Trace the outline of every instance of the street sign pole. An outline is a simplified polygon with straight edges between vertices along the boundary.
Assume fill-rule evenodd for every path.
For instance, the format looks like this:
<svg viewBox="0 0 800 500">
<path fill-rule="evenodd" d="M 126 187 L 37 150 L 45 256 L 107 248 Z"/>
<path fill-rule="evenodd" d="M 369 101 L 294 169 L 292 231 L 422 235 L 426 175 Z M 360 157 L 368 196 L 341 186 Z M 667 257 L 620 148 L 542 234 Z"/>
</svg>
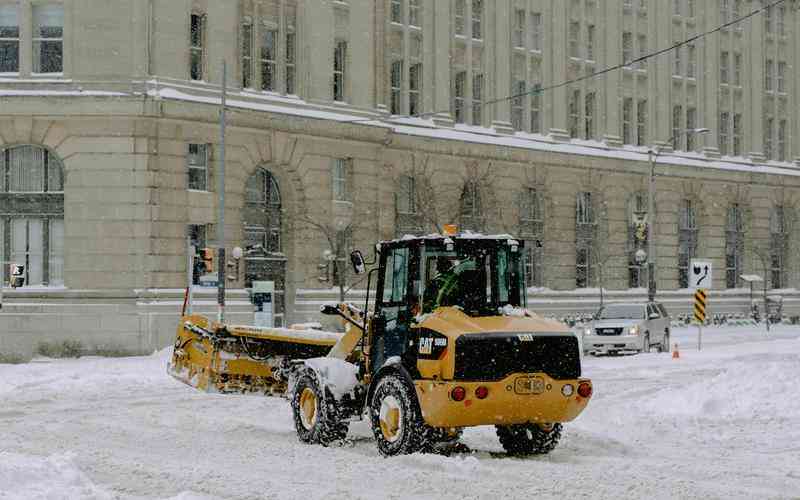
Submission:
<svg viewBox="0 0 800 500">
<path fill-rule="evenodd" d="M 225 277 L 226 269 L 224 216 L 225 206 L 225 151 L 226 129 L 226 93 L 227 89 L 226 68 L 226 62 L 223 58 L 222 65 L 222 80 L 221 97 L 220 120 L 220 147 L 219 166 L 218 187 L 219 195 L 217 239 L 218 251 L 218 320 L 221 324 L 224 320 L 225 296 Z"/>
<path fill-rule="evenodd" d="M 694 295 L 694 318 L 698 326 L 698 351 L 700 351 L 702 347 L 702 327 L 706 319 L 707 293 L 705 289 L 697 289 Z"/>
</svg>

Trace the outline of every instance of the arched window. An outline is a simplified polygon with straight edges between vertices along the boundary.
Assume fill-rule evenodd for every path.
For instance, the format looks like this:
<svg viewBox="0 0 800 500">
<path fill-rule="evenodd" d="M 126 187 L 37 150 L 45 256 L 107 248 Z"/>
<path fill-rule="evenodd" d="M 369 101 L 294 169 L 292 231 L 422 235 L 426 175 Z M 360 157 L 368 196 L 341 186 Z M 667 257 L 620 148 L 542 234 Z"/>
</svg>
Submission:
<svg viewBox="0 0 800 500">
<path fill-rule="evenodd" d="M 246 248 L 260 248 L 267 252 L 274 253 L 281 252 L 281 196 L 277 181 L 268 169 L 259 168 L 248 180 L 245 188 L 246 192 L 244 221 L 245 243 Z"/>
<path fill-rule="evenodd" d="M 737 202 L 729 205 L 726 226 L 726 288 L 736 288 L 739 278 L 743 271 L 744 236 L 743 227 L 743 218 L 741 206 Z"/>
<path fill-rule="evenodd" d="M 679 288 L 688 288 L 689 283 L 688 276 L 689 267 L 691 259 L 695 257 L 698 244 L 698 228 L 696 218 L 696 206 L 692 199 L 682 199 L 679 210 L 679 225 L 678 274 Z"/>
<path fill-rule="evenodd" d="M 42 147 L 26 145 L 0 149 L 0 261 L 25 265 L 25 285 L 41 285 L 60 286 L 64 284 L 63 271 L 64 249 L 64 172 L 62 163 L 55 155 Z"/>
<path fill-rule="evenodd" d="M 637 192 L 632 195 L 628 201 L 628 263 L 629 275 L 628 284 L 629 288 L 639 288 L 647 286 L 647 271 L 646 260 L 642 260 L 640 256 L 645 255 L 648 250 L 648 236 L 650 220 L 647 216 L 648 208 L 648 201 L 645 193 Z M 640 258 L 636 259 L 638 254 Z"/>
<path fill-rule="evenodd" d="M 785 209 L 783 205 L 774 205 L 770 215 L 770 280 L 771 288 L 783 288 L 785 285 L 785 275 L 786 257 L 788 254 L 788 233 Z"/>
<path fill-rule="evenodd" d="M 543 203 L 541 190 L 534 187 L 526 187 L 520 192 L 519 207 L 520 214 L 519 221 L 519 236 L 525 240 L 524 253 L 524 263 L 526 283 L 530 286 L 543 286 L 543 245 L 544 237 L 543 233 L 544 225 Z"/>
<path fill-rule="evenodd" d="M 465 230 L 480 232 L 483 230 L 484 223 L 481 199 L 481 193 L 477 182 L 473 181 L 467 181 L 463 188 L 460 200 L 460 211 L 461 227 Z"/>
</svg>

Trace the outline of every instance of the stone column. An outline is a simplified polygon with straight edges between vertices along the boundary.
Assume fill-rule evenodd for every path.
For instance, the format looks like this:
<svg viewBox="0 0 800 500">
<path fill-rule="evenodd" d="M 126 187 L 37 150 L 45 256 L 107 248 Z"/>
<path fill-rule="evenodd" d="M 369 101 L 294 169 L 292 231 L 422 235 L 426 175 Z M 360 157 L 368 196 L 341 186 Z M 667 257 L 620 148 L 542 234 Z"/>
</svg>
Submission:
<svg viewBox="0 0 800 500">
<path fill-rule="evenodd" d="M 450 1 L 436 0 L 433 2 L 434 16 L 434 30 L 432 34 L 434 51 L 434 64 L 432 70 L 434 76 L 433 89 L 433 111 L 437 112 L 433 117 L 434 122 L 440 126 L 453 126 L 453 121 L 450 111 L 450 81 L 451 77 L 450 60 L 452 44 L 450 14 Z"/>
<path fill-rule="evenodd" d="M 491 39 L 493 43 L 489 53 L 493 54 L 493 70 L 494 74 L 492 89 L 494 93 L 488 93 L 486 97 L 490 98 L 501 98 L 509 95 L 511 88 L 511 42 L 510 38 L 511 30 L 510 16 L 511 7 L 510 2 L 496 2 L 493 10 L 494 16 L 494 24 L 491 28 L 492 34 Z M 510 134 L 514 132 L 510 122 L 510 101 L 503 101 L 491 106 L 493 120 L 491 124 L 498 133 Z M 492 66 L 487 63 L 487 68 Z M 489 54 L 485 53 L 484 58 Z M 487 36 L 487 41 L 491 37 Z"/>
<path fill-rule="evenodd" d="M 765 67 L 764 18 L 762 14 L 751 18 L 749 23 L 744 25 L 745 32 L 743 35 L 747 41 L 744 52 L 745 64 L 746 69 L 743 74 L 747 88 L 744 89 L 746 104 L 744 116 L 749 118 L 742 135 L 748 139 L 749 155 L 752 161 L 759 162 L 764 161 L 764 121 Z"/>
<path fill-rule="evenodd" d="M 374 38 L 374 32 L 372 23 L 375 6 L 378 2 L 371 0 L 350 0 L 349 23 L 348 60 L 349 67 L 347 71 L 349 82 L 347 86 L 349 93 L 345 100 L 357 107 L 366 109 L 372 107 L 372 98 L 373 80 L 377 75 L 374 70 L 374 52 L 372 42 Z M 333 57 L 331 48 L 331 58 Z"/>
<path fill-rule="evenodd" d="M 299 17 L 302 24 L 301 37 L 298 41 L 303 55 L 302 60 L 304 64 L 299 68 L 305 68 L 302 74 L 304 97 L 311 101 L 331 102 L 333 98 L 333 62 L 335 19 L 334 9 L 331 0 L 306 0 L 301 5 L 302 13 Z"/>
<path fill-rule="evenodd" d="M 697 46 L 702 49 L 702 58 L 701 65 L 697 68 L 698 82 L 701 86 L 701 102 L 699 102 L 701 121 L 695 124 L 696 127 L 705 127 L 713 131 L 696 138 L 704 143 L 703 152 L 708 156 L 719 157 L 718 141 L 719 119 L 719 109 L 718 98 L 720 90 L 720 71 L 719 67 L 720 53 L 720 36 L 706 36 Z M 709 5 L 704 5 L 706 24 L 703 29 L 707 30 L 719 26 L 722 22 L 719 8 Z M 751 25 L 759 24 L 755 18 Z"/>
<path fill-rule="evenodd" d="M 621 93 L 621 70 L 606 73 L 603 77 L 604 81 L 605 116 L 603 121 L 604 131 L 603 140 L 610 146 L 618 147 L 622 145 L 621 132 L 620 105 Z M 622 14 L 619 2 L 606 1 L 601 4 L 604 12 L 601 26 L 604 25 L 605 42 L 603 47 L 596 50 L 600 54 L 599 67 L 607 67 L 621 63 L 621 48 Z"/>
<path fill-rule="evenodd" d="M 551 3 L 546 12 L 544 26 L 548 26 L 547 19 L 551 19 L 550 29 L 545 29 L 545 35 L 550 43 L 549 51 L 551 62 L 551 71 L 549 77 L 545 79 L 543 86 L 548 86 L 558 82 L 563 82 L 567 80 L 567 71 L 568 49 L 567 45 L 568 33 L 568 14 L 569 2 L 558 0 Z M 554 138 L 560 140 L 569 140 L 567 125 L 566 109 L 567 103 L 567 86 L 562 86 L 549 91 L 550 96 L 545 102 L 550 120 L 550 135 Z"/>
</svg>

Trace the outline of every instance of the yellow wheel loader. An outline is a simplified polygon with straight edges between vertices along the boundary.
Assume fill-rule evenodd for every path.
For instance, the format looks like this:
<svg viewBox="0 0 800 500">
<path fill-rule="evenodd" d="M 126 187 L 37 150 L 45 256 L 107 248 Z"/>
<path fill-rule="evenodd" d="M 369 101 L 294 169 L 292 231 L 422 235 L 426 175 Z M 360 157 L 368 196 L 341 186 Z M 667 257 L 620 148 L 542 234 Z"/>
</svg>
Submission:
<svg viewBox="0 0 800 500">
<path fill-rule="evenodd" d="M 581 377 L 578 338 L 563 324 L 541 318 L 525 309 L 525 288 L 522 256 L 524 243 L 509 236 L 485 236 L 469 233 L 410 237 L 377 243 L 374 261 L 367 264 L 359 251 L 350 254 L 354 270 L 362 274 L 371 265 L 367 280 L 367 301 L 363 310 L 348 304 L 322 307 L 322 314 L 341 316 L 345 323 L 344 334 L 212 324 L 197 315 L 182 318 L 169 370 L 177 379 L 207 391 L 283 394 L 290 400 L 299 440 L 326 445 L 346 436 L 350 420 L 366 418 L 370 424 L 380 453 L 386 456 L 418 452 L 458 438 L 464 427 L 493 425 L 506 452 L 516 455 L 549 453 L 558 443 L 564 424 L 581 414 L 592 395 L 592 381 Z M 370 285 L 377 273 L 377 285 L 370 303 Z"/>
</svg>

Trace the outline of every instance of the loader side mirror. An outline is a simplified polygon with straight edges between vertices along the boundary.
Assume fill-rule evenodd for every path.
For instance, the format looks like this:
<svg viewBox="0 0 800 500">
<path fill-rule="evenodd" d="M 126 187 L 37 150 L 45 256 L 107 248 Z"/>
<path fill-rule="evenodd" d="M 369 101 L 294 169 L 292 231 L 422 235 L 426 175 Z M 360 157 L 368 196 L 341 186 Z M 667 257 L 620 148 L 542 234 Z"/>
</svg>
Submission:
<svg viewBox="0 0 800 500">
<path fill-rule="evenodd" d="M 366 270 L 366 265 L 363 256 L 359 250 L 355 250 L 351 252 L 350 257 L 351 262 L 355 274 L 363 274 Z"/>
</svg>

